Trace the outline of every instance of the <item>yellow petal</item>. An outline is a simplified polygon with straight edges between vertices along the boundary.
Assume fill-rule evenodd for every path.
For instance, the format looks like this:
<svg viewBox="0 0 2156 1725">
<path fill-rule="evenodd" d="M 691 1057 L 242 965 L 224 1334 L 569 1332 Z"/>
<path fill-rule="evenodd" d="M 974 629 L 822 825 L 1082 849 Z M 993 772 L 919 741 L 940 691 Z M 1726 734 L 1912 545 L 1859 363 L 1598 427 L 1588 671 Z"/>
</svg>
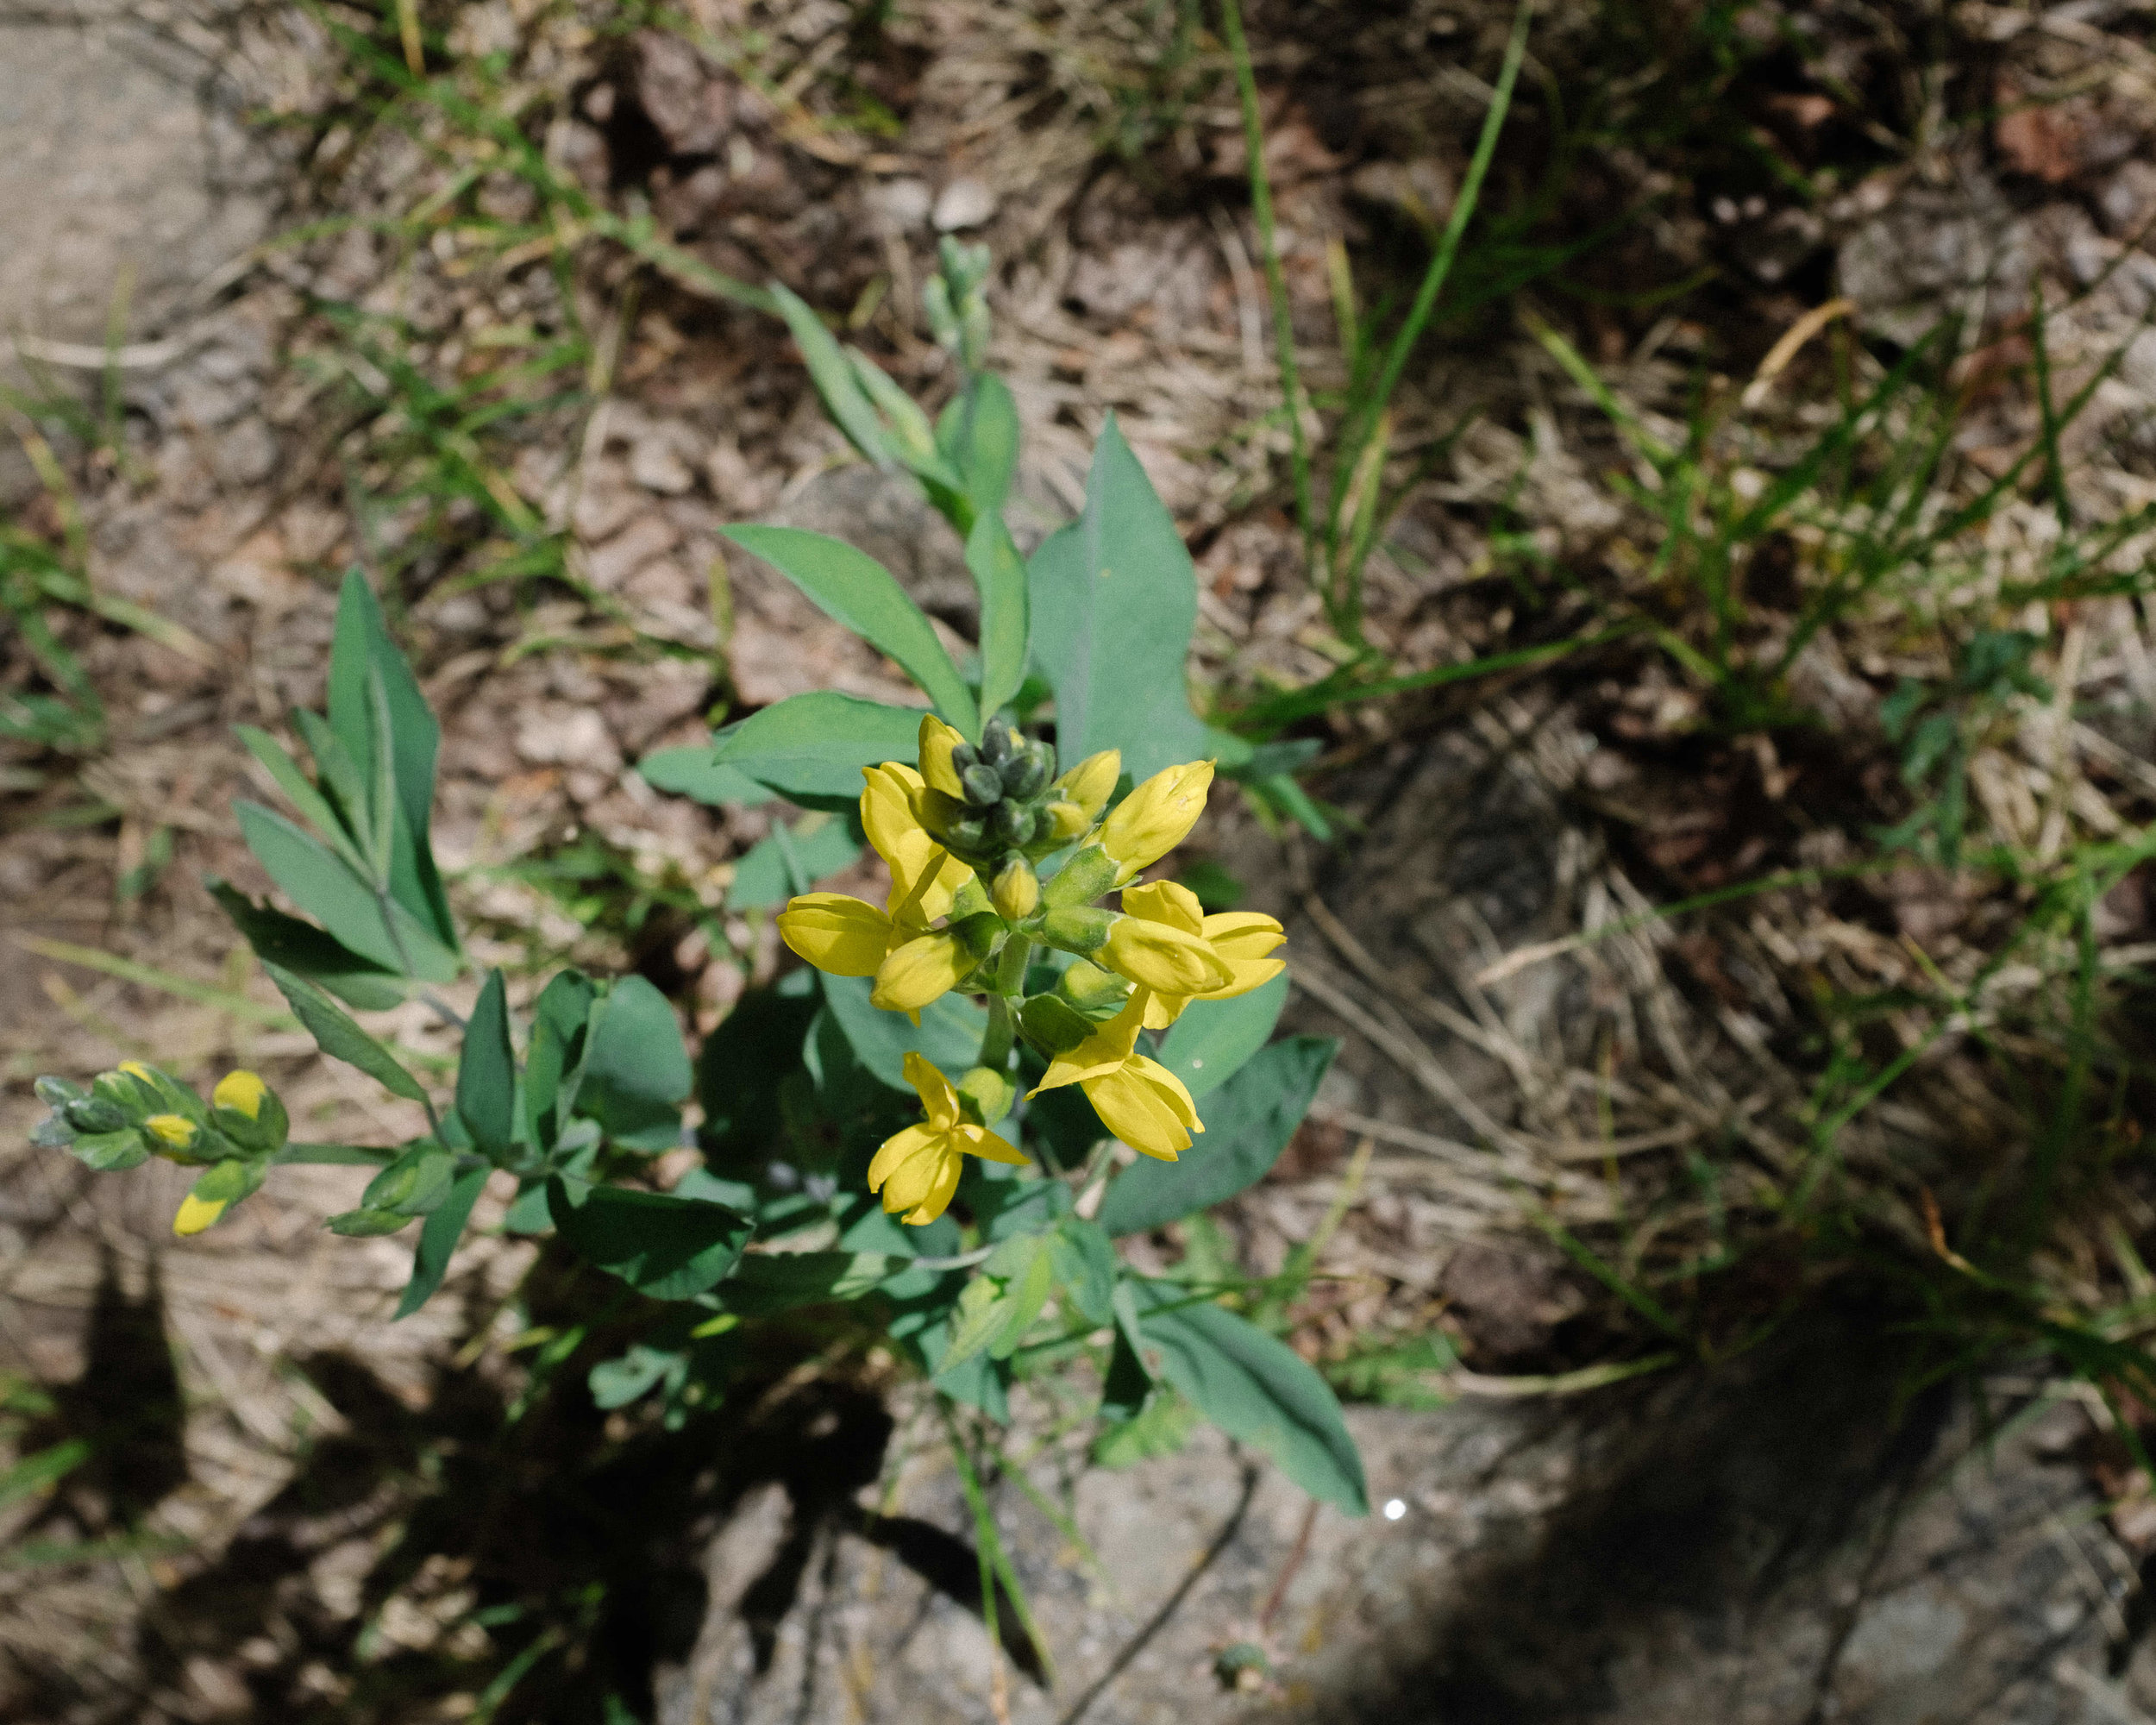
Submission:
<svg viewBox="0 0 2156 1725">
<path fill-rule="evenodd" d="M 873 975 L 885 959 L 892 931 L 891 919 L 871 905 L 841 894 L 815 893 L 794 897 L 775 921 L 787 946 L 816 968 L 833 975 L 850 976 Z"/>
<path fill-rule="evenodd" d="M 1086 816 L 1087 825 L 1099 818 L 1121 775 L 1120 750 L 1110 750 L 1087 756 L 1055 781 L 1068 801 L 1077 806 Z"/>
<path fill-rule="evenodd" d="M 919 1096 L 931 1127 L 940 1131 L 949 1130 L 960 1118 L 960 1102 L 956 1088 L 944 1074 L 919 1053 L 909 1051 L 905 1054 L 902 1064 L 903 1075 Z"/>
<path fill-rule="evenodd" d="M 882 1142 L 868 1170 L 868 1183 L 871 1192 L 881 1189 L 899 1168 L 928 1149 L 941 1135 L 932 1127 L 924 1123 L 906 1127 Z"/>
<path fill-rule="evenodd" d="M 1285 936 L 1275 919 L 1257 913 L 1229 913 L 1206 917 L 1203 926 L 1204 936 L 1216 955 L 1225 962 L 1232 975 L 1228 982 L 1206 993 L 1205 999 L 1225 1000 L 1247 994 L 1273 979 L 1285 969 L 1285 962 L 1266 957 L 1284 943 Z"/>
<path fill-rule="evenodd" d="M 1225 985 L 1232 979 L 1228 966 L 1200 936 L 1165 924 L 1127 915 L 1114 922 L 1099 958 L 1109 968 L 1141 987 L 1164 994 L 1198 994 Z"/>
<path fill-rule="evenodd" d="M 972 878 L 972 869 L 951 856 L 919 823 L 914 803 L 924 785 L 920 775 L 905 763 L 894 762 L 864 769 L 865 789 L 860 802 L 862 825 L 871 844 L 890 869 L 893 884 L 885 907 L 894 917 L 918 929 L 950 913 L 952 896 Z"/>
<path fill-rule="evenodd" d="M 1146 1013 L 1148 995 L 1139 989 L 1116 1017 L 1099 1027 L 1076 1046 L 1053 1057 L 1041 1082 L 1029 1095 L 1059 1088 L 1113 1070 L 1131 1057 Z"/>
<path fill-rule="evenodd" d="M 1025 1165 L 1028 1159 L 1020 1151 L 997 1134 L 985 1128 L 966 1124 L 957 1127 L 956 1136 L 965 1150 L 984 1159 L 1012 1165 Z"/>
<path fill-rule="evenodd" d="M 1195 937 L 1204 933 L 1206 919 L 1196 894 L 1177 882 L 1163 881 L 1124 889 L 1120 900 L 1121 909 L 1128 915 L 1171 926 Z"/>
<path fill-rule="evenodd" d="M 886 1213 L 908 1212 L 906 1220 L 919 1224 L 942 1214 L 956 1187 L 962 1158 L 951 1134 L 918 1125 L 895 1134 L 881 1147 L 869 1170 L 869 1189 L 879 1192 Z"/>
<path fill-rule="evenodd" d="M 1144 1017 L 1144 1028 L 1153 1031 L 1162 1031 L 1172 1026 L 1193 997 L 1188 995 L 1155 994 L 1149 991 Z"/>
<path fill-rule="evenodd" d="M 191 1194 L 183 1199 L 172 1222 L 172 1232 L 176 1236 L 185 1237 L 199 1233 L 215 1223 L 229 1206 L 224 1200 L 204 1201 Z"/>
<path fill-rule="evenodd" d="M 918 731 L 919 778 L 928 786 L 956 799 L 963 796 L 962 780 L 951 759 L 953 749 L 964 742 L 963 734 L 931 713 L 924 715 Z"/>
<path fill-rule="evenodd" d="M 166 1113 L 151 1116 L 143 1121 L 143 1127 L 170 1145 L 183 1150 L 191 1148 L 200 1132 L 192 1122 L 178 1114 Z"/>
<path fill-rule="evenodd" d="M 1193 1132 L 1203 1132 L 1188 1091 L 1173 1074 L 1145 1057 L 1134 1056 L 1112 1073 L 1085 1082 L 1084 1091 L 1105 1125 L 1116 1137 L 1140 1153 L 1171 1162 L 1190 1145 Z"/>
<path fill-rule="evenodd" d="M 244 1070 L 235 1070 L 218 1082 L 212 1093 L 213 1106 L 232 1110 L 252 1120 L 259 1119 L 262 1103 L 267 1093 L 266 1086 L 258 1075 Z"/>
<path fill-rule="evenodd" d="M 939 1165 L 936 1179 L 922 1196 L 919 1202 L 900 1219 L 906 1225 L 922 1226 L 933 1222 L 943 1214 L 954 1195 L 962 1170 L 962 1158 L 954 1152 Z"/>
<path fill-rule="evenodd" d="M 875 984 L 871 995 L 872 1005 L 887 1011 L 917 1012 L 950 990 L 973 968 L 974 961 L 956 936 L 945 931 L 922 935 L 904 943 L 885 957 L 875 971 Z"/>
<path fill-rule="evenodd" d="M 154 1082 L 153 1073 L 142 1062 L 130 1059 L 120 1063 L 118 1070 L 146 1083 Z"/>
<path fill-rule="evenodd" d="M 1101 833 L 1101 844 L 1119 865 L 1119 879 L 1128 881 L 1175 847 L 1188 835 L 1203 810 L 1214 770 L 1212 762 L 1196 762 L 1164 768 L 1139 785 L 1108 817 Z"/>
</svg>

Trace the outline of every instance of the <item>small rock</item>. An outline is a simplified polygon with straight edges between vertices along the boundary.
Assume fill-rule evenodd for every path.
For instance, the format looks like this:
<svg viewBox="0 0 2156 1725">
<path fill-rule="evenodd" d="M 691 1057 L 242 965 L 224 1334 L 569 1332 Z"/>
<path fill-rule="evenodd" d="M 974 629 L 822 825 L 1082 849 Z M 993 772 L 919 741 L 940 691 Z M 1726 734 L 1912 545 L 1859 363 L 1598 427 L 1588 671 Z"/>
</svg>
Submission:
<svg viewBox="0 0 2156 1725">
<path fill-rule="evenodd" d="M 919 179 L 902 179 L 887 181 L 870 190 L 867 200 L 893 228 L 902 230 L 915 229 L 929 218 L 934 199 L 927 185 Z"/>
<path fill-rule="evenodd" d="M 981 180 L 962 177 L 948 184 L 935 202 L 931 217 L 937 232 L 949 233 L 976 228 L 988 222 L 996 212 L 999 201 L 995 193 Z"/>
<path fill-rule="evenodd" d="M 674 154 L 707 154 L 718 149 L 731 127 L 733 116 L 730 90 L 721 73 L 682 39 L 656 29 L 638 32 L 634 43 L 636 91 L 640 105 Z"/>
<path fill-rule="evenodd" d="M 618 761 L 618 753 L 601 715 L 589 708 L 550 706 L 530 712 L 519 723 L 517 737 L 517 754 L 533 764 L 586 767 L 615 765 Z"/>
<path fill-rule="evenodd" d="M 592 583 L 604 591 L 614 591 L 645 565 L 670 551 L 679 537 L 674 526 L 657 515 L 646 515 L 635 521 L 628 529 L 588 553 L 587 569 Z"/>
<path fill-rule="evenodd" d="M 693 488 L 694 474 L 668 438 L 653 435 L 638 440 L 631 448 L 629 466 L 631 479 L 646 490 L 665 495 L 679 495 Z"/>
</svg>

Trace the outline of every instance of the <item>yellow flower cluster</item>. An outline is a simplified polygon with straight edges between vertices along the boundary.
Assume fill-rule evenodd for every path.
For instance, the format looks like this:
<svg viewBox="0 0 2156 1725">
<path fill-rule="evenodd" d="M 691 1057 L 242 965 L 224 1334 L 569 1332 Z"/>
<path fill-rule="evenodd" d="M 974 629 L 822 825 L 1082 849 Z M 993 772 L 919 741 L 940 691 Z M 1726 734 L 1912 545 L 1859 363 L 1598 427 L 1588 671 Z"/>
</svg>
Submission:
<svg viewBox="0 0 2156 1725">
<path fill-rule="evenodd" d="M 1045 769 L 1027 763 L 1045 750 L 1007 731 L 975 749 L 932 714 L 922 720 L 918 767 L 894 761 L 866 769 L 861 823 L 893 881 L 883 908 L 839 894 L 813 893 L 794 897 L 777 922 L 793 951 L 830 975 L 874 977 L 873 1004 L 912 1014 L 956 988 L 989 994 L 993 1024 L 1014 1025 L 1050 1059 L 1036 1093 L 1077 1083 L 1115 1137 L 1146 1155 L 1173 1161 L 1204 1128 L 1188 1089 L 1168 1069 L 1138 1051 L 1139 1032 L 1165 1030 L 1194 1000 L 1224 1000 L 1251 991 L 1280 973 L 1281 925 L 1257 913 L 1206 915 L 1195 894 L 1172 881 L 1131 884 L 1187 837 L 1203 810 L 1214 771 L 1209 761 L 1170 767 L 1144 781 L 1101 819 L 1122 771 L 1117 750 L 1091 756 L 1043 787 Z M 918 1225 L 941 1216 L 956 1189 L 965 1152 L 1015 1164 L 1023 1155 L 989 1129 L 1011 1093 L 1005 1070 L 1011 1048 L 992 1032 L 980 1068 L 958 1088 L 917 1054 L 905 1063 L 928 1118 L 884 1143 L 868 1172 L 887 1210 Z M 1059 947 L 1088 962 L 1072 967 L 1096 984 L 1076 1006 L 1069 986 L 1044 1018 L 1023 999 L 1026 957 L 1036 943 Z M 1032 862 L 1081 840 L 1056 875 L 1041 883 Z M 1090 906 L 1099 892 L 1120 887 L 1119 915 Z M 981 866 L 954 856 L 939 832 Z M 1068 1031 L 1051 1037 L 1034 1026 L 1053 1023 Z"/>
</svg>

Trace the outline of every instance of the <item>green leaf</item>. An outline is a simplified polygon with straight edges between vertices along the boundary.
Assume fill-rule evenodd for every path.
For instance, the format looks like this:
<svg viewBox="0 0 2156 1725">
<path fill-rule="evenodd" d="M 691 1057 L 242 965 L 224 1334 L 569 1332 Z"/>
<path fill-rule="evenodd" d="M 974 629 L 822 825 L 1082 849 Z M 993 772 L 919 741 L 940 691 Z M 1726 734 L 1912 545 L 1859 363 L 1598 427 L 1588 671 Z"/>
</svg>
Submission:
<svg viewBox="0 0 2156 1725">
<path fill-rule="evenodd" d="M 849 348 L 843 351 L 862 391 L 880 417 L 886 445 L 901 463 L 931 486 L 950 493 L 962 490 L 964 481 L 940 450 L 935 430 L 922 409 L 881 368 L 858 350 Z"/>
<path fill-rule="evenodd" d="M 906 1266 L 904 1260 L 877 1253 L 829 1251 L 745 1254 L 718 1296 L 728 1311 L 758 1318 L 806 1304 L 848 1301 L 864 1294 Z"/>
<path fill-rule="evenodd" d="M 1143 1233 L 1222 1201 L 1264 1177 L 1306 1114 L 1339 1044 L 1331 1038 L 1297 1038 L 1274 1044 L 1244 1066 L 1202 1111 L 1206 1132 L 1174 1164 L 1145 1159 L 1116 1176 L 1104 1195 L 1096 1220 L 1111 1235 Z"/>
<path fill-rule="evenodd" d="M 1138 1414 L 1103 1433 L 1092 1446 L 1091 1459 L 1097 1465 L 1113 1471 L 1176 1453 L 1182 1449 L 1200 1421 L 1196 1408 L 1180 1395 L 1163 1391 L 1154 1396 Z"/>
<path fill-rule="evenodd" d="M 355 568 L 344 579 L 333 641 L 329 694 L 329 722 L 355 765 L 362 784 L 376 781 L 375 718 L 369 687 L 379 675 L 392 738 L 392 780 L 399 819 L 393 837 L 390 889 L 395 899 L 430 929 L 438 943 L 453 954 L 459 950 L 456 932 L 430 848 L 429 828 L 440 729 L 406 661 L 391 637 L 379 605 L 361 574 Z"/>
<path fill-rule="evenodd" d="M 1000 515 L 1017 472 L 1021 430 L 1015 400 L 1006 381 L 991 373 L 976 373 L 968 387 L 950 401 L 936 427 L 937 445 L 962 480 L 966 494 L 977 516 Z"/>
<path fill-rule="evenodd" d="M 1285 1004 L 1289 982 L 1284 972 L 1250 993 L 1223 1001 L 1193 1001 L 1164 1037 L 1158 1059 L 1185 1084 L 1194 1099 L 1225 1082 L 1268 1042 Z"/>
<path fill-rule="evenodd" d="M 260 958 L 316 981 L 356 1008 L 384 1011 L 402 1002 L 404 989 L 396 974 L 360 957 L 319 928 L 248 899 L 229 883 L 211 875 L 205 885 Z"/>
<path fill-rule="evenodd" d="M 653 1299 L 685 1300 L 711 1289 L 733 1269 L 753 1231 L 750 1220 L 718 1204 L 622 1187 L 592 1185 L 556 1175 L 548 1182 L 548 1208 L 563 1240 L 581 1256 Z"/>
<path fill-rule="evenodd" d="M 965 550 L 966 561 L 981 593 L 981 712 L 993 715 L 1017 694 L 1025 678 L 1029 656 L 1030 605 L 1026 567 L 1000 513 L 981 513 L 968 536 Z"/>
<path fill-rule="evenodd" d="M 705 1118 L 701 1136 L 710 1157 L 730 1167 L 736 1159 L 763 1160 L 781 1140 L 784 1126 L 779 1087 L 787 1075 L 800 1070 L 805 1038 L 820 1007 L 813 993 L 791 998 L 767 988 L 749 989 L 704 1043 L 698 1059 L 699 1097 Z"/>
<path fill-rule="evenodd" d="M 370 841 L 366 788 L 358 766 L 325 718 L 305 709 L 294 709 L 290 716 L 316 762 L 319 792 L 363 856 L 357 869 L 363 876 L 369 873 L 363 855 Z"/>
<path fill-rule="evenodd" d="M 1295 1352 L 1242 1318 L 1212 1303 L 1175 1304 L 1188 1296 L 1170 1284 L 1141 1283 L 1141 1337 L 1159 1372 L 1227 1435 L 1267 1454 L 1293 1482 L 1314 1496 L 1357 1517 L 1369 1512 L 1363 1465 L 1331 1388 Z"/>
<path fill-rule="evenodd" d="M 789 845 L 805 884 L 825 879 L 850 867 L 861 856 L 861 846 L 853 840 L 845 822 L 815 814 L 793 825 L 782 843 L 775 831 L 754 845 L 736 863 L 725 902 L 730 911 L 768 910 L 784 904 L 795 890 L 785 851 Z"/>
<path fill-rule="evenodd" d="M 1073 1216 L 1064 1218 L 1051 1239 L 1056 1279 L 1069 1295 L 1072 1302 L 1088 1322 L 1103 1326 L 1113 1321 L 1112 1298 L 1118 1262 L 1108 1234 L 1096 1223 Z"/>
<path fill-rule="evenodd" d="M 717 737 L 717 759 L 804 806 L 843 809 L 856 806 L 863 788 L 862 768 L 893 760 L 914 761 L 922 710 L 891 706 L 831 692 L 819 691 L 791 697 L 725 729 Z"/>
<path fill-rule="evenodd" d="M 800 529 L 741 524 L 723 529 L 724 535 L 786 575 L 820 609 L 900 665 L 930 698 L 943 718 L 971 739 L 980 737 L 980 718 L 972 695 L 926 617 L 888 570 L 869 555 L 837 539 Z"/>
<path fill-rule="evenodd" d="M 0 1508 L 45 1490 L 92 1458 L 97 1446 L 87 1438 L 76 1438 L 34 1452 L 0 1472 Z"/>
<path fill-rule="evenodd" d="M 480 1166 L 459 1173 L 445 1198 L 426 1218 L 415 1249 L 413 1270 L 393 1317 L 402 1319 L 418 1310 L 441 1285 L 471 1213 L 491 1171 Z"/>
<path fill-rule="evenodd" d="M 286 750 L 273 738 L 254 726 L 239 725 L 235 729 L 245 746 L 269 773 L 290 801 L 359 875 L 369 878 L 371 864 L 328 799 L 307 777 Z"/>
<path fill-rule="evenodd" d="M 466 1027 L 456 1084 L 456 1109 L 480 1152 L 497 1164 L 509 1153 L 515 1134 L 514 1096 L 516 1075 L 511 1042 L 503 974 L 498 969 L 490 971 Z"/>
<path fill-rule="evenodd" d="M 1037 1235 L 1033 1240 L 1033 1251 L 1022 1272 L 1012 1276 L 1006 1300 L 1004 1323 L 987 1346 L 992 1358 L 1006 1360 L 1017 1349 L 1044 1307 L 1056 1283 L 1051 1239 Z"/>
<path fill-rule="evenodd" d="M 718 762 L 713 743 L 667 749 L 645 755 L 638 763 L 637 771 L 655 788 L 712 806 L 755 806 L 772 800 L 774 792 L 736 768 Z"/>
<path fill-rule="evenodd" d="M 265 963 L 266 970 L 323 1053 L 352 1065 L 377 1080 L 394 1095 L 424 1105 L 429 1101 L 426 1091 L 385 1046 L 358 1026 L 318 984 L 275 964 Z"/>
<path fill-rule="evenodd" d="M 367 882 L 332 851 L 283 816 L 248 800 L 234 804 L 245 840 L 277 885 L 298 905 L 317 918 L 335 939 L 365 959 L 398 973 L 429 981 L 448 981 L 456 974 L 457 963 L 400 904 L 391 902 L 385 919 L 381 902 Z"/>
<path fill-rule="evenodd" d="M 986 1012 L 962 994 L 947 994 L 922 1009 L 920 1026 L 913 1026 L 904 1013 L 881 1011 L 869 1003 L 874 978 L 818 977 L 828 1006 L 859 1061 L 887 1085 L 897 1089 L 910 1090 L 903 1072 L 904 1056 L 909 1051 L 918 1052 L 954 1079 L 974 1065 L 987 1023 Z"/>
<path fill-rule="evenodd" d="M 1104 749 L 1120 748 L 1125 768 L 1139 781 L 1166 766 L 1217 756 L 1217 740 L 1189 707 L 1186 662 L 1198 608 L 1194 568 L 1175 525 L 1111 416 L 1094 449 L 1084 511 L 1037 549 L 1028 568 L 1034 656 L 1056 693 L 1058 756 L 1070 763 Z"/>
<path fill-rule="evenodd" d="M 530 1141 L 539 1149 L 551 1150 L 559 1139 L 568 1110 L 561 1102 L 573 1103 L 580 1079 L 592 1011 L 598 992 L 582 973 L 567 969 L 548 981 L 535 1004 L 533 1030 L 526 1060 L 524 1100 Z"/>
<path fill-rule="evenodd" d="M 899 459 L 886 436 L 881 422 L 839 344 L 806 303 L 781 285 L 774 282 L 771 292 L 778 310 L 800 348 L 813 384 L 831 419 L 861 453 L 880 467 L 897 465 Z"/>
<path fill-rule="evenodd" d="M 1000 1280 L 982 1272 L 967 1282 L 952 1311 L 950 1336 L 946 1348 L 935 1364 L 937 1376 L 951 1371 L 973 1356 L 984 1351 L 1003 1329 L 1010 1305 Z"/>
<path fill-rule="evenodd" d="M 395 777 L 395 750 L 387 695 L 379 662 L 369 664 L 366 687 L 367 712 L 370 740 L 370 776 L 367 787 L 367 825 L 372 849 L 368 879 L 387 884 L 391 879 L 398 822 Z"/>
<path fill-rule="evenodd" d="M 671 1006 L 654 985 L 642 976 L 630 975 L 615 982 L 604 999 L 585 1063 L 576 1111 L 599 1124 L 613 1144 L 626 1149 L 656 1151 L 673 1148 L 680 1141 L 680 1104 L 692 1091 L 693 1078 L 681 1028 Z"/>
</svg>

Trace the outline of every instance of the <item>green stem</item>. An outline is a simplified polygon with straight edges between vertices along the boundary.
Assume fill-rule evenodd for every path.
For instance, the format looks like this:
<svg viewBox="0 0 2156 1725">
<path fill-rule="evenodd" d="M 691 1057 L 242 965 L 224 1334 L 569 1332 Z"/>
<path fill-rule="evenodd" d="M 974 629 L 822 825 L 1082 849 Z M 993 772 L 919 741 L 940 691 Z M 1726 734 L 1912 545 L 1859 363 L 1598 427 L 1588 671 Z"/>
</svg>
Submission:
<svg viewBox="0 0 2156 1725">
<path fill-rule="evenodd" d="M 1014 1018 L 1008 1001 L 1002 994 L 990 995 L 987 1004 L 988 1020 L 976 1063 L 1000 1074 L 1007 1065 L 1014 1038 Z"/>
</svg>

